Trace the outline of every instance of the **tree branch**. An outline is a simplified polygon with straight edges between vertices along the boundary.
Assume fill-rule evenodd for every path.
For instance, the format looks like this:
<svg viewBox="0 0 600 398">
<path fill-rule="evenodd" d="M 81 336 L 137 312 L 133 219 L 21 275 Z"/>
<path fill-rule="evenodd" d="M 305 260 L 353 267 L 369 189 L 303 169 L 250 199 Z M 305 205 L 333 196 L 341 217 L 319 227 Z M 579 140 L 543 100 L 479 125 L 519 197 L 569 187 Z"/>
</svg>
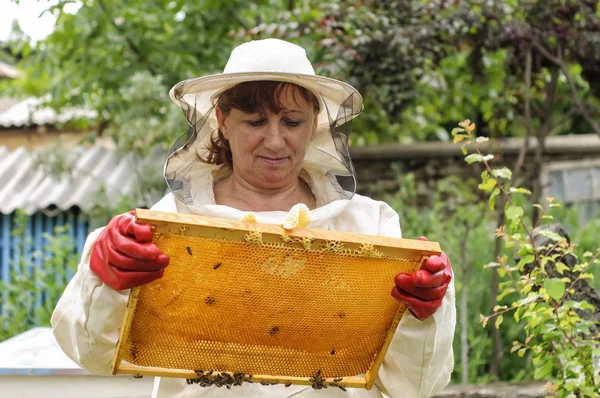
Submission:
<svg viewBox="0 0 600 398">
<path fill-rule="evenodd" d="M 526 56 L 525 75 L 525 122 L 527 130 L 527 134 L 524 145 L 520 150 L 516 163 L 513 169 L 513 180 L 516 181 L 519 177 L 526 155 L 530 145 L 530 139 L 534 134 L 534 129 L 531 116 L 531 82 L 532 60 L 532 53 L 531 48 L 529 48 Z"/>
<path fill-rule="evenodd" d="M 548 133 L 548 135 L 550 135 L 565 122 L 569 119 L 579 111 L 577 107 L 573 107 L 559 119 Z"/>
<path fill-rule="evenodd" d="M 600 135 L 600 125 L 597 124 L 589 114 L 585 106 L 579 97 L 579 94 L 572 78 L 566 66 L 561 57 L 557 57 L 552 54 L 542 45 L 537 40 L 533 40 L 532 45 L 537 51 L 561 69 L 566 78 L 572 93 L 573 99 L 581 114 L 596 134 Z"/>
<path fill-rule="evenodd" d="M 533 102 L 531 104 L 533 110 L 537 115 L 541 117 L 542 114 L 542 110 L 537 103 Z"/>
<path fill-rule="evenodd" d="M 542 118 L 542 125 L 540 129 L 539 137 L 538 139 L 540 140 L 539 144 L 542 145 L 542 150 L 544 149 L 543 145 L 548 134 L 551 130 L 550 126 L 552 105 L 554 102 L 556 95 L 556 87 L 557 89 L 559 70 L 556 68 L 554 68 L 551 73 L 551 79 L 550 84 L 546 86 L 546 95 L 544 103 Z"/>
<path fill-rule="evenodd" d="M 157 72 L 152 66 L 145 56 L 137 46 L 133 42 L 127 35 L 124 30 L 119 27 L 113 20 L 103 0 L 96 0 L 101 10 L 107 18 L 110 23 L 123 37 L 127 43 L 132 52 L 137 56 L 139 60 L 143 62 L 152 75 L 158 76 Z"/>
</svg>

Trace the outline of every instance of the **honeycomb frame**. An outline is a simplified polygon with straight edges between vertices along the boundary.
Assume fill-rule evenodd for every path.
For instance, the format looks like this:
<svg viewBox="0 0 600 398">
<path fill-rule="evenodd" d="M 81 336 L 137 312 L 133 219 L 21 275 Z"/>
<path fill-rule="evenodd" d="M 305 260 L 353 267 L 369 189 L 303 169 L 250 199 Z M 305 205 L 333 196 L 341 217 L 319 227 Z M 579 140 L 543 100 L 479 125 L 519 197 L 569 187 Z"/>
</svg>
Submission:
<svg viewBox="0 0 600 398">
<path fill-rule="evenodd" d="M 112 373 L 186 378 L 190 381 L 231 386 L 241 384 L 240 380 L 265 384 L 293 384 L 312 385 L 316 388 L 333 387 L 371 389 L 395 331 L 406 309 L 388 294 L 394 284 L 390 272 L 411 272 L 419 268 L 427 257 L 442 253 L 437 242 L 403 239 L 297 227 L 290 231 L 279 225 L 186 214 L 180 214 L 138 209 L 135 216 L 139 222 L 151 225 L 154 233 L 153 242 L 172 257 L 163 279 L 132 289 L 112 364 Z M 189 355 L 190 348 L 176 349 L 165 343 L 166 349 L 154 348 L 157 343 L 144 338 L 149 332 L 158 331 L 181 342 L 187 342 L 182 327 L 159 319 L 172 305 L 180 296 L 171 299 L 161 291 L 165 288 L 184 285 L 167 285 L 169 278 L 185 272 L 184 259 L 196 252 L 199 244 L 202 248 L 202 258 L 192 264 L 200 282 L 191 281 L 190 274 L 179 275 L 186 282 L 184 291 L 208 282 L 217 289 L 230 289 L 232 278 L 238 277 L 239 272 L 229 273 L 223 282 L 209 278 L 222 270 L 230 270 L 234 263 L 215 262 L 215 252 L 229 248 L 228 254 L 238 247 L 256 248 L 263 255 L 269 255 L 266 261 L 252 265 L 251 270 L 243 275 L 252 278 L 255 272 L 261 279 L 257 282 L 261 287 L 269 277 L 283 293 L 292 291 L 294 278 L 306 279 L 305 268 L 319 266 L 322 272 L 322 263 L 312 264 L 313 260 L 323 257 L 325 261 L 335 261 L 365 279 L 356 278 L 348 283 L 335 278 L 322 283 L 319 291 L 331 294 L 332 289 L 342 295 L 338 305 L 352 305 L 347 317 L 364 322 L 365 334 L 369 325 L 379 332 L 369 335 L 369 349 L 362 351 L 362 340 L 348 340 L 348 336 L 356 336 L 356 326 L 345 335 L 338 318 L 322 325 L 323 329 L 336 333 L 324 333 L 312 341 L 298 339 L 296 344 L 295 336 L 302 336 L 302 328 L 287 327 L 284 320 L 278 323 L 287 335 L 279 340 L 280 327 L 274 325 L 267 331 L 271 337 L 258 336 L 256 342 L 248 343 L 249 336 L 232 333 L 236 320 L 227 321 L 231 314 L 203 312 L 201 316 L 208 319 L 202 330 L 219 323 L 220 330 L 210 330 L 212 338 L 197 339 L 197 328 L 193 331 L 197 356 Z M 368 301 L 358 303 L 352 293 L 358 284 L 354 280 L 370 280 L 378 277 L 390 286 L 376 286 L 376 298 L 386 297 L 387 318 L 376 317 L 366 321 L 361 318 L 380 306 L 368 308 Z M 288 304 L 293 313 L 310 314 L 311 300 L 295 300 Z M 191 307 L 187 299 L 198 293 L 197 289 L 178 302 L 182 311 L 173 310 L 172 319 L 186 319 L 183 310 Z M 274 312 L 283 310 L 266 306 L 251 320 L 275 319 L 278 314 L 269 314 L 265 309 Z M 226 290 L 218 293 L 219 305 L 223 300 L 233 304 L 237 296 Z M 216 308 L 215 299 L 208 294 L 204 301 L 205 308 Z M 330 351 L 331 356 L 323 357 L 324 346 L 344 348 Z M 245 311 L 234 308 L 233 317 L 242 316 Z M 203 261 L 212 261 L 212 267 L 196 265 Z M 253 330 L 255 322 L 244 322 L 246 328 Z M 196 315 L 188 324 L 203 322 Z M 216 365 L 212 358 L 225 358 Z M 338 312 L 339 318 L 346 318 L 345 312 Z M 179 359 L 182 349 L 186 358 Z M 344 369 L 353 369 L 351 373 L 345 374 Z M 261 369 L 275 370 L 261 373 Z M 221 336 L 231 339 L 223 342 Z M 347 341 L 355 342 L 349 348 Z M 306 253 L 303 258 L 296 253 Z M 356 307 L 367 308 L 361 312 Z M 309 259 L 304 262 L 297 258 Z"/>
</svg>

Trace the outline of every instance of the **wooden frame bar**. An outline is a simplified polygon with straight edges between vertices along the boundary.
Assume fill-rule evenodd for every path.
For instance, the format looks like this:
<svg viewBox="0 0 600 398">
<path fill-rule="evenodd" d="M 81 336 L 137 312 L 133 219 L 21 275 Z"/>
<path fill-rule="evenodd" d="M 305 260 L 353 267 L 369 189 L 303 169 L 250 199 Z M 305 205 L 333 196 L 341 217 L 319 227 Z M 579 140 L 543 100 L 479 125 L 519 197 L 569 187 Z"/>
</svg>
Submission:
<svg viewBox="0 0 600 398">
<path fill-rule="evenodd" d="M 416 258 L 421 256 L 438 255 L 442 252 L 437 242 L 393 238 L 345 232 L 329 231 L 299 227 L 289 230 L 284 229 L 281 225 L 260 223 L 256 223 L 205 216 L 171 213 L 140 209 L 136 209 L 136 217 L 139 222 L 154 225 L 156 233 L 166 233 L 213 238 L 242 239 L 247 233 L 256 231 L 262 233 L 264 242 L 281 242 L 281 235 L 292 237 L 314 239 L 316 243 L 331 241 L 343 241 L 349 249 L 357 249 L 366 243 L 371 244 L 379 251 L 385 255 L 396 257 Z"/>
<path fill-rule="evenodd" d="M 437 242 L 402 239 L 302 228 L 287 230 L 280 225 L 257 223 L 211 217 L 161 212 L 150 210 L 136 209 L 136 217 L 139 222 L 151 225 L 155 233 L 223 239 L 243 241 L 245 236 L 251 232 L 260 232 L 264 243 L 277 242 L 281 243 L 282 235 L 294 239 L 285 244 L 289 246 L 296 245 L 301 246 L 300 239 L 308 238 L 319 246 L 332 241 L 344 242 L 344 247 L 351 250 L 359 249 L 366 244 L 372 245 L 376 251 L 382 255 L 397 258 L 405 258 L 421 266 L 428 256 L 440 254 L 441 250 Z M 139 366 L 125 361 L 118 361 L 120 351 L 131 327 L 138 300 L 140 288 L 134 288 L 130 295 L 128 305 L 112 365 L 112 374 L 137 374 L 166 377 L 197 378 L 199 374 L 192 370 L 170 369 Z M 364 376 L 349 376 L 341 378 L 323 379 L 326 385 L 371 389 L 375 382 L 379 368 L 383 362 L 385 355 L 406 308 L 401 303 L 397 311 L 373 362 Z M 300 377 L 265 375 L 252 375 L 252 382 L 311 385 L 313 381 L 308 377 Z M 215 371 L 220 374 L 232 374 L 227 372 L 220 373 Z"/>
</svg>

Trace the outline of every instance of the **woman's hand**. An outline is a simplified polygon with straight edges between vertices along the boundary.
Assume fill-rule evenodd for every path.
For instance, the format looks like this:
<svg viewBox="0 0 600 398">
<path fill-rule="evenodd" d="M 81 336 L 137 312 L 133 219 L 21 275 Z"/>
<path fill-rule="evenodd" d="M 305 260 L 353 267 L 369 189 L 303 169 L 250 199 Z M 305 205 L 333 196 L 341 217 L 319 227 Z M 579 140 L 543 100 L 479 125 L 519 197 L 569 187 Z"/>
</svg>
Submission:
<svg viewBox="0 0 600 398">
<path fill-rule="evenodd" d="M 92 250 L 90 262 L 90 269 L 105 283 L 116 290 L 128 289 L 145 284 L 162 277 L 165 268 L 169 262 L 169 257 L 165 254 L 161 253 L 156 245 L 150 243 L 152 239 L 152 231 L 150 225 L 136 224 L 134 213 L 130 212 L 114 217 L 100 234 Z"/>
<path fill-rule="evenodd" d="M 410 274 L 402 273 L 398 274 L 395 278 L 395 286 L 392 291 L 392 296 L 401 302 L 405 304 L 413 316 L 420 320 L 424 320 L 434 314 L 440 306 L 444 297 L 453 275 L 450 262 L 446 255 L 443 251 L 440 256 L 432 256 L 427 259 L 421 269 Z M 418 240 L 428 240 L 424 236 Z"/>
</svg>

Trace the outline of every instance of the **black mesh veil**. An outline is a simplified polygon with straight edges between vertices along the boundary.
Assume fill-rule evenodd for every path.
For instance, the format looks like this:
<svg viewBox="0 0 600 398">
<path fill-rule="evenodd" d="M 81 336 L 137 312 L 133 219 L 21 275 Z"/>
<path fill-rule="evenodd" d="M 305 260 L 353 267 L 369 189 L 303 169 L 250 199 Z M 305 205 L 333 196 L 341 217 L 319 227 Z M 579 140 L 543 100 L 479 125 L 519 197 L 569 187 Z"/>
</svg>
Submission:
<svg viewBox="0 0 600 398">
<path fill-rule="evenodd" d="M 218 127 L 215 111 L 215 104 L 220 91 L 209 92 L 205 91 L 190 93 L 190 87 L 180 83 L 172 89 L 171 96 L 181 107 L 189 125 L 188 131 L 176 140 L 170 149 L 164 168 L 164 176 L 169 189 L 180 201 L 189 206 L 205 205 L 206 191 L 212 189 L 205 184 L 213 180 L 206 177 L 215 170 L 216 166 L 205 162 L 208 154 L 211 140 L 217 137 Z M 362 99 L 357 92 L 351 92 L 337 99 L 324 96 L 313 88 L 308 88 L 320 98 L 321 108 L 315 137 L 311 142 L 303 163 L 303 169 L 312 176 L 327 179 L 334 195 L 328 195 L 327 201 L 338 199 L 349 199 L 354 195 L 356 188 L 356 173 L 350 157 L 348 139 L 351 128 L 351 120 L 359 114 L 362 107 Z"/>
</svg>

